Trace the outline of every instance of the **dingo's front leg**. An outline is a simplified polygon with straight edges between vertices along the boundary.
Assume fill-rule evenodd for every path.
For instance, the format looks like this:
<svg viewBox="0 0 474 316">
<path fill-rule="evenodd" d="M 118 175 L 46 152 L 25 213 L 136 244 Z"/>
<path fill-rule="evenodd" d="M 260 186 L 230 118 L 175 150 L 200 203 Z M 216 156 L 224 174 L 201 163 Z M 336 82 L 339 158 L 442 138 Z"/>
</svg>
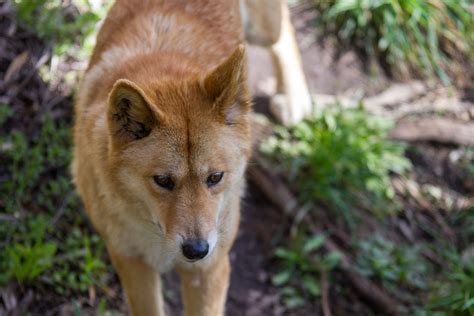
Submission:
<svg viewBox="0 0 474 316">
<path fill-rule="evenodd" d="M 220 258 L 212 265 L 204 269 L 198 268 L 191 270 L 180 269 L 182 297 L 185 313 L 186 316 L 219 316 L 224 314 L 225 304 L 229 282 L 230 268 L 228 255 L 223 256 L 225 257 Z"/>
<path fill-rule="evenodd" d="M 132 316 L 164 316 L 164 307 L 161 289 L 161 283 L 160 276 L 141 259 L 139 258 L 123 256 L 109 249 L 110 256 L 118 274 L 128 300 Z"/>
</svg>

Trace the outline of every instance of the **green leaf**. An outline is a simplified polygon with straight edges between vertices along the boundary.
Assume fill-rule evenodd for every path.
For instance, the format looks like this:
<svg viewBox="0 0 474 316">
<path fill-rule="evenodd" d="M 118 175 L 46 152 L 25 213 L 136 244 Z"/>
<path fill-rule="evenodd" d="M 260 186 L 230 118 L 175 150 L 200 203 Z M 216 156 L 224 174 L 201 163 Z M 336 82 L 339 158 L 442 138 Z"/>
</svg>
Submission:
<svg viewBox="0 0 474 316">
<path fill-rule="evenodd" d="M 287 249 L 283 248 L 277 248 L 275 251 L 275 256 L 282 259 L 286 259 L 290 261 L 291 261 L 295 260 L 297 255 L 293 252 Z"/>
<path fill-rule="evenodd" d="M 323 258 L 323 265 L 326 270 L 329 271 L 333 269 L 340 263 L 342 256 L 339 252 L 331 252 Z"/>
<path fill-rule="evenodd" d="M 316 282 L 314 277 L 309 275 L 306 275 L 303 279 L 303 284 L 305 288 L 311 295 L 315 297 L 320 296 L 321 292 L 321 290 L 319 284 Z"/>
<path fill-rule="evenodd" d="M 273 285 L 277 286 L 281 286 L 287 283 L 289 280 L 291 276 L 291 271 L 287 270 L 286 270 L 277 274 L 272 277 L 272 281 Z"/>
<path fill-rule="evenodd" d="M 297 295 L 297 293 L 296 289 L 290 286 L 286 286 L 281 290 L 281 294 L 288 297 Z"/>
<path fill-rule="evenodd" d="M 466 310 L 472 307 L 473 305 L 474 307 L 474 297 L 469 299 L 465 302 L 464 303 L 462 308 Z M 474 296 L 474 293 L 473 294 Z"/>
<path fill-rule="evenodd" d="M 284 299 L 284 303 L 287 308 L 290 309 L 294 309 L 303 305 L 304 305 L 305 302 L 303 298 L 299 296 L 296 296 L 292 297 Z"/>
<path fill-rule="evenodd" d="M 303 253 L 307 254 L 311 253 L 320 248 L 323 244 L 325 240 L 325 236 L 323 235 L 317 235 L 313 237 L 306 241 L 303 247 Z"/>
</svg>

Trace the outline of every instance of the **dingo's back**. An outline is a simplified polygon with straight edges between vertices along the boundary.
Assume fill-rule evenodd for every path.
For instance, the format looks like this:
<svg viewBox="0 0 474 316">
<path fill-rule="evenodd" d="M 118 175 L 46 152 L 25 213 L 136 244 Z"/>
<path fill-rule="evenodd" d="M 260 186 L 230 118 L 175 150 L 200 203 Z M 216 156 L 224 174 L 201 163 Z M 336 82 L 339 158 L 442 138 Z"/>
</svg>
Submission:
<svg viewBox="0 0 474 316">
<path fill-rule="evenodd" d="M 207 71 L 216 66 L 232 53 L 239 43 L 243 42 L 243 36 L 238 5 L 238 0 L 195 0 L 191 1 L 177 0 L 154 1 L 150 0 L 118 0 L 111 9 L 99 33 L 96 46 L 90 61 L 87 74 L 84 79 L 85 89 L 91 94 L 107 97 L 103 92 L 109 90 L 118 77 L 130 67 L 147 67 L 151 78 L 158 78 L 169 77 L 177 79 L 193 73 Z M 154 56 L 158 59 L 154 63 L 149 62 L 150 56 Z M 89 104 L 86 99 L 78 105 Z"/>
</svg>

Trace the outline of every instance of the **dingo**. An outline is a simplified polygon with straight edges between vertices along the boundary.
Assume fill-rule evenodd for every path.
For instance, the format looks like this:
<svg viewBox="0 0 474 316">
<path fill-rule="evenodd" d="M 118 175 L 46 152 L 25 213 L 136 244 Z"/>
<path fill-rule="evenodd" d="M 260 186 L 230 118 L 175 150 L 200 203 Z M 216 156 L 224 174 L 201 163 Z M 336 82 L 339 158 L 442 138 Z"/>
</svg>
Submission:
<svg viewBox="0 0 474 316">
<path fill-rule="evenodd" d="M 300 102 L 303 108 L 308 105 L 308 97 L 286 7 L 282 2 L 271 0 L 242 1 L 234 0 L 118 0 L 111 9 L 100 31 L 90 63 L 77 96 L 73 172 L 74 180 L 91 221 L 104 240 L 125 291 L 132 315 L 152 316 L 164 314 L 159 273 L 175 268 L 181 276 L 183 302 L 186 315 L 223 315 L 230 270 L 228 254 L 238 231 L 240 198 L 244 187 L 244 172 L 251 152 L 250 135 L 250 98 L 246 83 L 246 67 L 243 43 L 245 33 L 251 42 L 272 47 L 290 38 L 289 58 L 282 55 L 282 48 L 273 49 L 277 68 L 296 67 L 292 70 L 280 69 L 277 73 L 285 75 L 289 71 L 291 80 L 280 79 L 289 96 L 288 103 Z M 289 120 L 295 120 L 302 115 L 290 111 Z M 273 13 L 264 13 L 268 6 L 273 6 Z"/>
</svg>

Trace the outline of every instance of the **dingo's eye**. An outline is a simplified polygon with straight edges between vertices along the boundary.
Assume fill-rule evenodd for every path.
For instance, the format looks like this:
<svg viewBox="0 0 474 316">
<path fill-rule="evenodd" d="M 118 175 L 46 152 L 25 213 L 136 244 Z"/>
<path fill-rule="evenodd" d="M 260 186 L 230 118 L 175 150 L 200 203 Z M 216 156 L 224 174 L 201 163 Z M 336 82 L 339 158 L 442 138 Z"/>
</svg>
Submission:
<svg viewBox="0 0 474 316">
<path fill-rule="evenodd" d="M 171 191 L 174 187 L 175 185 L 173 181 L 170 176 L 164 175 L 156 175 L 158 176 L 153 176 L 153 178 L 156 184 L 161 187 Z"/>
<path fill-rule="evenodd" d="M 213 173 L 208 177 L 206 182 L 208 187 L 211 187 L 219 183 L 221 180 L 224 174 L 224 172 L 217 172 Z"/>
</svg>

